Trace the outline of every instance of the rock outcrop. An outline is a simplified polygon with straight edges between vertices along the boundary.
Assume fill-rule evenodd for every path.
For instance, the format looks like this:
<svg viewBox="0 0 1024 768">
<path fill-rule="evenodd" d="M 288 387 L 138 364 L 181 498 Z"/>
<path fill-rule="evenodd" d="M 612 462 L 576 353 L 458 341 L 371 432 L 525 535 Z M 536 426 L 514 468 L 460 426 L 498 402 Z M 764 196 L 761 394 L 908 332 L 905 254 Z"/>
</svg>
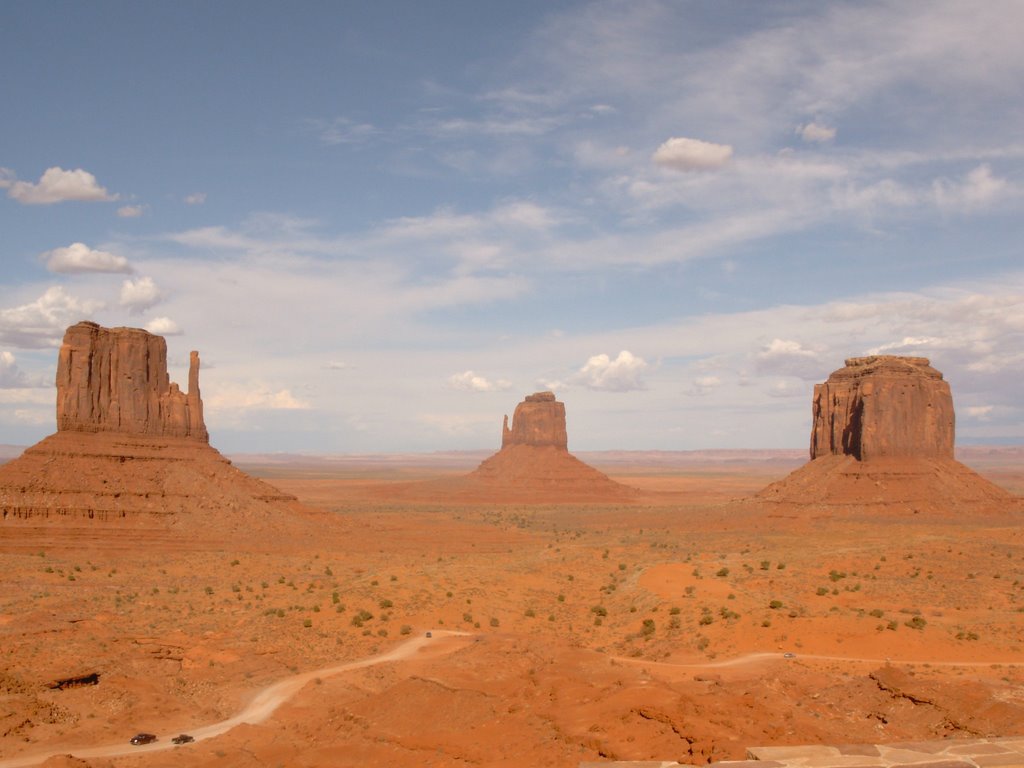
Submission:
<svg viewBox="0 0 1024 768">
<path fill-rule="evenodd" d="M 136 328 L 104 328 L 93 322 L 81 322 L 67 329 L 59 354 L 56 380 L 57 392 L 57 431 L 101 432 L 162 437 L 183 437 L 208 442 L 199 387 L 199 354 L 191 351 L 188 392 L 184 394 L 176 383 L 170 382 L 167 369 L 167 350 L 164 338 Z"/>
<path fill-rule="evenodd" d="M 953 458 L 955 417 L 949 385 L 927 359 L 918 357 L 874 356 L 848 359 L 845 366 L 813 389 L 810 462 L 758 493 L 755 499 L 795 510 L 819 510 L 827 515 L 843 507 L 857 514 L 865 511 L 946 514 L 1017 510 L 1021 500 L 983 478 Z"/>
<path fill-rule="evenodd" d="M 0 522 L 30 526 L 57 524 L 84 537 L 96 535 L 96 523 L 104 522 L 153 529 L 191 522 L 177 528 L 178 535 L 210 539 L 239 529 L 284 532 L 294 528 L 308 512 L 294 498 L 239 470 L 209 444 L 198 383 L 199 355 L 191 353 L 188 393 L 183 393 L 167 376 L 165 339 L 136 328 L 104 328 L 92 322 L 82 322 L 68 328 L 58 358 L 56 415 L 58 431 L 26 450 L 22 455 L 0 467 Z"/>
<path fill-rule="evenodd" d="M 567 451 L 567 437 L 565 408 L 562 402 L 557 401 L 553 392 L 546 391 L 529 395 L 515 408 L 511 429 L 507 414 L 504 419 L 501 448 L 505 448 L 512 445 L 550 446 Z"/>
<path fill-rule="evenodd" d="M 950 388 L 940 372 L 931 367 L 928 359 L 919 357 L 871 356 L 847 359 L 843 368 L 833 372 L 825 382 L 815 385 L 812 405 L 813 421 L 810 449 L 811 460 L 826 455 L 849 455 L 863 461 L 881 457 L 953 458 L 955 419 Z"/>
<path fill-rule="evenodd" d="M 423 500 L 443 500 L 470 503 L 531 503 L 620 502 L 632 500 L 640 496 L 637 490 L 616 482 L 568 452 L 565 405 L 551 392 L 539 392 L 526 397 L 515 409 L 511 426 L 506 414 L 502 429 L 501 449 L 468 475 L 434 481 L 392 485 L 387 488 L 387 497 Z"/>
</svg>

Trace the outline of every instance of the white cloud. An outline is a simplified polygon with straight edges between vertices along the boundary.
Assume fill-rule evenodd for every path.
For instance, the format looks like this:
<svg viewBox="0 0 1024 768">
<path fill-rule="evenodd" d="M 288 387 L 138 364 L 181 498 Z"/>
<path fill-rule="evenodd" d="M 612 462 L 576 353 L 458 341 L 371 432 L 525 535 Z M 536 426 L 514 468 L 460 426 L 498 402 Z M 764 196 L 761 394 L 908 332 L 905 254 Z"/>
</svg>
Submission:
<svg viewBox="0 0 1024 768">
<path fill-rule="evenodd" d="M 591 356 L 571 381 L 579 383 L 591 389 L 623 392 L 644 389 L 641 376 L 648 367 L 645 359 L 635 356 L 627 350 L 622 350 L 614 361 L 606 354 Z"/>
<path fill-rule="evenodd" d="M 47 269 L 54 273 L 84 273 L 88 272 L 109 273 L 132 273 L 132 268 L 126 258 L 108 252 L 92 249 L 80 242 L 75 242 L 68 246 L 54 249 L 43 253 L 40 258 L 45 260 Z"/>
<path fill-rule="evenodd" d="M 230 385 L 220 385 L 208 388 L 209 394 L 204 392 L 204 406 L 211 410 L 304 410 L 310 408 L 310 404 L 294 396 L 288 388 L 274 389 L 262 383 L 254 383 L 248 386 L 238 384 Z"/>
<path fill-rule="evenodd" d="M 988 164 L 982 164 L 969 171 L 961 182 L 956 182 L 945 179 L 939 179 L 934 182 L 932 189 L 936 205 L 945 210 L 955 212 L 968 212 L 987 207 L 999 202 L 1008 196 L 1019 194 L 1019 190 L 1006 179 L 995 177 Z"/>
<path fill-rule="evenodd" d="M 146 205 L 126 205 L 117 209 L 117 216 L 124 218 L 135 218 L 143 216 L 146 210 Z"/>
<path fill-rule="evenodd" d="M 184 202 L 189 205 L 201 205 L 205 203 L 208 195 L 204 192 L 195 192 L 184 197 Z"/>
<path fill-rule="evenodd" d="M 19 389 L 33 386 L 30 382 L 30 377 L 18 367 L 15 357 L 12 353 L 3 349 L 0 353 L 0 389 Z"/>
<path fill-rule="evenodd" d="M 830 127 L 813 121 L 796 128 L 796 132 L 805 142 L 814 143 L 822 143 L 830 141 L 835 138 L 837 131 L 834 127 Z"/>
<path fill-rule="evenodd" d="M 70 295 L 60 286 L 54 286 L 47 289 L 37 300 L 14 308 L 0 309 L 0 342 L 19 348 L 44 348 L 58 346 L 66 327 L 90 315 L 103 306 L 101 302 L 78 299 Z"/>
<path fill-rule="evenodd" d="M 176 322 L 170 318 L 165 316 L 160 316 L 152 319 L 144 325 L 145 330 L 156 335 L 169 336 L 181 335 L 183 332 Z"/>
<path fill-rule="evenodd" d="M 898 341 L 884 343 L 868 350 L 866 354 L 871 355 L 891 354 L 899 352 L 906 353 L 909 351 L 916 351 L 924 348 L 942 346 L 942 340 L 934 337 L 913 337 L 907 336 Z"/>
<path fill-rule="evenodd" d="M 109 194 L 106 189 L 99 185 L 94 175 L 82 169 L 66 170 L 59 167 L 51 167 L 44 172 L 38 183 L 15 181 L 9 177 L 5 184 L 8 188 L 8 196 L 24 204 L 51 204 L 66 201 L 114 201 L 118 196 Z"/>
<path fill-rule="evenodd" d="M 492 381 L 482 376 L 477 375 L 472 370 L 468 370 L 461 373 L 455 374 L 449 377 L 448 382 L 451 387 L 455 389 L 466 391 L 486 392 L 507 390 L 511 387 L 511 383 L 504 380 L 500 380 Z"/>
<path fill-rule="evenodd" d="M 799 341 L 776 338 L 762 347 L 755 357 L 758 371 L 764 373 L 782 374 L 811 380 L 823 378 L 823 370 L 824 364 L 821 359 L 820 350 L 806 346 Z"/>
<path fill-rule="evenodd" d="M 674 137 L 667 140 L 657 149 L 652 158 L 655 164 L 677 171 L 700 171 L 713 170 L 724 166 L 732 156 L 733 150 L 731 146 L 683 137 Z"/>
<path fill-rule="evenodd" d="M 134 280 L 128 279 L 122 283 L 120 295 L 120 305 L 128 310 L 132 314 L 138 314 L 158 303 L 162 299 L 160 291 L 151 277 L 144 276 Z"/>
<path fill-rule="evenodd" d="M 718 376 L 711 375 L 695 378 L 686 393 L 695 396 L 704 396 L 709 394 L 719 388 L 722 382 Z"/>
<path fill-rule="evenodd" d="M 345 362 L 339 361 L 332 361 L 327 363 L 323 367 L 327 370 L 346 370 L 350 367 Z"/>
<path fill-rule="evenodd" d="M 970 406 L 965 409 L 967 414 L 967 415 L 980 421 L 989 421 L 995 406 L 989 405 L 984 405 L 982 406 Z"/>
</svg>

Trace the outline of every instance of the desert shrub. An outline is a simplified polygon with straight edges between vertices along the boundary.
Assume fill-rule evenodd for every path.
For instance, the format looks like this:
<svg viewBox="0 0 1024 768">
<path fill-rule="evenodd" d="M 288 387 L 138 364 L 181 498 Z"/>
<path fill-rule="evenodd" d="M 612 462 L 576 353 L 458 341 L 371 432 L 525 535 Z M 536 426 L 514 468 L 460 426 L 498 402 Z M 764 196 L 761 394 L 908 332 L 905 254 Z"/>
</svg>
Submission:
<svg viewBox="0 0 1024 768">
<path fill-rule="evenodd" d="M 607 610 L 604 606 L 600 605 L 596 605 L 591 608 L 591 612 L 600 617 L 607 617 Z"/>
<path fill-rule="evenodd" d="M 412 631 L 412 627 L 407 624 L 401 626 L 400 630 L 400 634 L 404 636 L 409 635 Z"/>
<path fill-rule="evenodd" d="M 774 609 L 772 610 L 777 610 L 783 607 L 784 603 L 781 601 L 776 599 L 772 599 L 769 604 L 769 608 Z"/>
<path fill-rule="evenodd" d="M 379 601 L 379 607 L 382 609 L 388 609 L 393 607 L 393 602 L 388 599 L 383 599 Z"/>
<path fill-rule="evenodd" d="M 876 618 L 880 618 L 885 614 L 883 610 L 877 608 L 870 611 L 869 615 Z"/>
<path fill-rule="evenodd" d="M 914 616 L 906 622 L 904 622 L 905 626 L 909 627 L 913 629 L 922 630 L 926 626 L 927 622 L 923 617 L 918 615 L 919 616 Z"/>
<path fill-rule="evenodd" d="M 494 628 L 498 627 L 500 623 L 498 618 L 494 617 L 492 617 L 489 621 L 489 625 Z"/>
<path fill-rule="evenodd" d="M 312 627 L 312 620 L 308 618 L 303 620 L 303 627 L 308 628 Z"/>
<path fill-rule="evenodd" d="M 821 596 L 827 595 L 829 591 L 827 588 L 823 587 L 818 587 L 816 591 L 816 595 Z"/>
<path fill-rule="evenodd" d="M 559 593 L 557 597 L 557 601 L 561 603 L 565 603 L 565 595 L 561 593 Z"/>
<path fill-rule="evenodd" d="M 530 618 L 534 618 L 536 614 L 533 608 L 527 608 L 524 613 L 525 616 Z"/>
<path fill-rule="evenodd" d="M 655 623 L 653 619 L 644 619 L 641 630 L 641 634 L 646 637 L 650 637 L 655 633 L 656 629 Z"/>
<path fill-rule="evenodd" d="M 675 616 L 679 615 L 681 611 L 680 607 L 674 606 L 669 611 L 670 615 Z"/>
<path fill-rule="evenodd" d="M 467 612 L 464 612 L 462 617 L 464 622 L 471 623 L 473 622 L 473 618 L 471 613 Z"/>
<path fill-rule="evenodd" d="M 768 560 L 762 560 L 760 563 L 760 569 L 763 570 L 769 570 L 770 566 L 770 561 Z"/>
<path fill-rule="evenodd" d="M 716 577 L 727 577 L 729 574 L 729 569 L 725 567 L 721 567 L 716 573 Z"/>
</svg>

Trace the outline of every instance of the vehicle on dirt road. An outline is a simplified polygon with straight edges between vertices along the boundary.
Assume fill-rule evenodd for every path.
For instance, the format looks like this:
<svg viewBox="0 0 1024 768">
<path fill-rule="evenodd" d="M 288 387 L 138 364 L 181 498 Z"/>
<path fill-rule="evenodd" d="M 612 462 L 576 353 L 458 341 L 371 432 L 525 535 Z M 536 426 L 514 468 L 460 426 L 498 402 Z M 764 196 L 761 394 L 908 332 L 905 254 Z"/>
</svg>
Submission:
<svg viewBox="0 0 1024 768">
<path fill-rule="evenodd" d="M 130 743 L 133 745 L 143 745 L 152 743 L 157 741 L 157 738 L 154 734 L 142 732 L 137 734 L 130 739 Z"/>
</svg>

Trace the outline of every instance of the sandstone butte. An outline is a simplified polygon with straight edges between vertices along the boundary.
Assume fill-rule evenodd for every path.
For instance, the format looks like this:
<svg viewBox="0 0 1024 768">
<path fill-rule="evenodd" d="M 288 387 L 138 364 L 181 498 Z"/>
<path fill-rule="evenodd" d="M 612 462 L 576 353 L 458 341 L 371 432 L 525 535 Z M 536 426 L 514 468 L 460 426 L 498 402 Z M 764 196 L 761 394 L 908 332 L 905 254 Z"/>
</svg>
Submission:
<svg viewBox="0 0 1024 768">
<path fill-rule="evenodd" d="M 85 321 L 67 328 L 58 356 L 56 414 L 57 432 L 26 450 L 21 456 L 0 467 L 0 513 L 4 522 L 42 524 L 64 521 L 115 521 L 146 526 L 162 519 L 204 511 L 202 529 L 210 535 L 245 518 L 249 523 L 300 508 L 294 498 L 240 471 L 210 445 L 199 387 L 199 353 L 191 352 L 187 394 L 168 378 L 166 340 L 137 328 L 107 328 Z"/>
<path fill-rule="evenodd" d="M 812 403 L 812 425 L 809 462 L 780 481 L 770 485 L 757 495 L 758 500 L 795 508 L 840 507 L 879 508 L 891 505 L 913 513 L 932 512 L 965 513 L 988 507 L 1008 508 L 1017 504 L 1016 498 L 954 459 L 955 416 L 950 386 L 926 358 L 881 355 L 846 359 L 844 367 L 832 373 L 825 382 L 815 385 Z"/>
<path fill-rule="evenodd" d="M 468 475 L 425 482 L 396 484 L 379 489 L 377 495 L 406 500 L 443 500 L 465 503 L 487 502 L 550 503 L 602 502 L 617 503 L 637 499 L 640 491 L 614 481 L 606 475 L 576 458 L 568 450 L 565 405 L 551 392 L 539 392 L 528 396 L 516 406 L 510 425 L 508 415 L 503 418 L 501 449 Z"/>
</svg>

